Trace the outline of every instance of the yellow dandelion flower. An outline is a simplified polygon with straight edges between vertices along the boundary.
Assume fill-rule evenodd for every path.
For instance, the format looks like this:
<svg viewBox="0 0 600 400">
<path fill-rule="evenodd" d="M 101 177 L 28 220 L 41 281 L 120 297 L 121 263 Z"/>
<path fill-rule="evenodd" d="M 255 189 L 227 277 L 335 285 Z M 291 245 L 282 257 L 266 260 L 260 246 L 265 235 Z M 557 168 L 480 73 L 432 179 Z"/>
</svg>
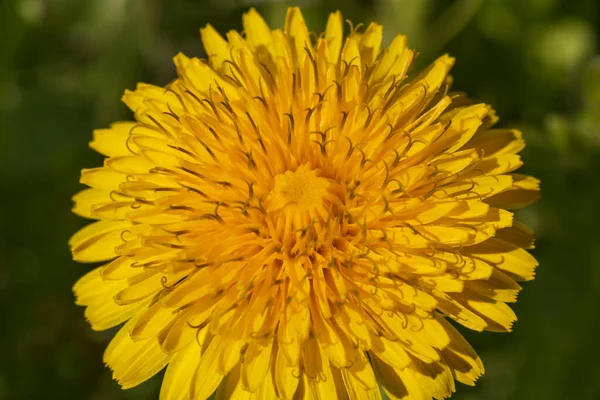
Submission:
<svg viewBox="0 0 600 400">
<path fill-rule="evenodd" d="M 475 330 L 509 331 L 516 317 L 506 303 L 515 301 L 520 282 L 533 279 L 536 261 L 525 249 L 532 247 L 532 233 L 507 210 L 528 204 L 537 197 L 538 180 L 512 172 L 522 164 L 517 153 L 525 146 L 519 131 L 491 128 L 497 118 L 488 104 L 472 104 L 463 94 L 450 92 L 452 58 L 443 55 L 422 73 L 408 72 L 414 57 L 404 36 L 395 37 L 388 49 L 381 49 L 382 26 L 373 24 L 344 36 L 342 14 L 331 13 L 323 36 L 310 35 L 299 9 L 290 8 L 283 30 L 271 30 L 254 9 L 243 16 L 245 36 L 231 30 L 224 39 L 209 25 L 200 31 L 209 60 L 175 56 L 178 78 L 164 88 L 143 84 L 122 98 L 135 115 L 135 122 L 122 122 L 95 132 L 91 147 L 107 157 L 103 167 L 84 170 L 80 181 L 90 187 L 75 195 L 74 213 L 97 220 L 73 235 L 70 244 L 75 261 L 107 263 L 79 279 L 73 290 L 94 330 L 104 330 L 126 322 L 106 349 L 104 360 L 123 389 L 135 386 L 167 367 L 161 391 L 163 400 L 205 399 L 215 392 L 219 399 L 380 399 L 380 386 L 391 399 L 442 399 L 455 391 L 455 381 L 472 385 L 483 372 L 481 360 L 448 319 Z"/>
</svg>

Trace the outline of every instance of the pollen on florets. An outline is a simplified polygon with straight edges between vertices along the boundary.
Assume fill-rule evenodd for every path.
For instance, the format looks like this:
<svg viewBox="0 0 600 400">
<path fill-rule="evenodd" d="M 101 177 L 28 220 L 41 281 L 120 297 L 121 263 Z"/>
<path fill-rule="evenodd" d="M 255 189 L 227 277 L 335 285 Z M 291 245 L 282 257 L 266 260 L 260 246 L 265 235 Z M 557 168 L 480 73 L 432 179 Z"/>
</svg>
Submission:
<svg viewBox="0 0 600 400">
<path fill-rule="evenodd" d="M 303 164 L 295 172 L 289 171 L 275 177 L 275 185 L 270 195 L 269 199 L 273 207 L 281 206 L 281 208 L 291 207 L 297 212 L 309 212 L 319 208 L 323 207 L 323 201 L 329 186 L 328 180 L 318 176 L 318 171 L 312 170 L 309 164 Z"/>
</svg>

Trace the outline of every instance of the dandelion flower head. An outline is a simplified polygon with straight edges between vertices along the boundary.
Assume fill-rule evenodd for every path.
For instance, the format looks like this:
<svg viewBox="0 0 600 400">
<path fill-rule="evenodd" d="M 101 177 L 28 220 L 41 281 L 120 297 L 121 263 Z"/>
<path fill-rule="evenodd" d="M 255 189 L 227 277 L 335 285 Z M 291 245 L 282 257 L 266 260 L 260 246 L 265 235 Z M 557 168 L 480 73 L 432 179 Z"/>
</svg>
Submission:
<svg viewBox="0 0 600 400">
<path fill-rule="evenodd" d="M 482 361 L 453 325 L 459 324 L 477 331 L 508 331 L 517 317 L 506 303 L 515 302 L 520 282 L 533 279 L 536 261 L 525 249 L 533 247 L 532 231 L 513 219 L 511 210 L 526 205 L 537 198 L 538 180 L 512 172 L 522 165 L 518 153 L 525 145 L 518 130 L 492 128 L 497 119 L 491 106 L 471 102 L 464 94 L 450 91 L 452 58 L 443 55 L 422 72 L 409 70 L 415 56 L 404 36 L 397 36 L 386 49 L 381 49 L 382 27 L 374 23 L 345 34 L 341 13 L 331 13 L 323 35 L 311 35 L 298 8 L 289 8 L 283 30 L 271 30 L 254 9 L 243 15 L 244 35 L 231 30 L 224 38 L 209 25 L 200 31 L 208 59 L 189 58 L 179 53 L 174 59 L 179 77 L 164 87 L 142 84 L 122 97 L 136 118 L 95 132 L 91 147 L 107 157 L 102 167 L 82 170 L 81 182 L 90 187 L 74 196 L 74 213 L 95 220 L 75 234 L 69 242 L 75 261 L 104 263 L 81 278 L 73 289 L 94 330 L 104 330 L 124 323 L 107 348 L 103 359 L 123 389 L 136 386 L 166 368 L 160 395 L 162 400 L 205 399 L 213 394 L 222 399 L 381 399 L 381 388 L 392 399 L 442 399 L 455 392 L 455 381 L 472 385 L 483 372 Z"/>
</svg>

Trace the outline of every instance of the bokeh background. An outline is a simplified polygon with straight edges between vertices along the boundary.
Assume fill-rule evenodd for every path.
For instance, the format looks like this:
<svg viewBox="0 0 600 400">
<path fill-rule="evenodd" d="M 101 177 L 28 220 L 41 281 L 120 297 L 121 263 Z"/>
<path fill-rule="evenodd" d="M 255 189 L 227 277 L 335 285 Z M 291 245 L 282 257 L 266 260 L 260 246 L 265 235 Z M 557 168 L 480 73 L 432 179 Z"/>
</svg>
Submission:
<svg viewBox="0 0 600 400">
<path fill-rule="evenodd" d="M 241 28 L 241 13 L 251 6 L 258 8 L 273 26 L 281 27 L 288 2 L 271 0 L 0 0 L 0 400 L 37 399 L 157 399 L 160 377 L 132 390 L 121 391 L 102 363 L 102 351 L 114 332 L 93 332 L 83 318 L 83 309 L 74 306 L 71 285 L 91 266 L 72 263 L 67 245 L 68 237 L 86 222 L 70 214 L 70 196 L 78 190 L 79 169 L 99 165 L 102 159 L 87 147 L 93 129 L 131 116 L 119 99 L 125 88 L 133 88 L 138 80 L 164 85 L 176 76 L 170 58 L 181 49 L 189 55 L 204 56 L 197 30 L 209 21 L 221 31 Z M 469 92 L 476 100 L 493 103 L 502 119 L 501 125 L 521 128 L 527 141 L 524 171 L 542 179 L 542 200 L 518 214 L 538 235 L 535 255 L 541 264 L 535 281 L 527 283 L 515 308 L 519 319 L 512 334 L 465 333 L 485 362 L 487 373 L 475 388 L 460 386 L 454 399 L 476 400 L 535 399 L 600 400 L 600 56 L 597 49 L 600 36 L 600 0 L 316 0 L 298 1 L 313 32 L 323 30 L 328 13 L 339 8 L 353 23 L 383 22 L 386 42 L 399 33 L 407 33 L 412 47 L 421 51 L 417 62 L 423 66 L 444 51 L 456 56 L 455 87 Z"/>
</svg>

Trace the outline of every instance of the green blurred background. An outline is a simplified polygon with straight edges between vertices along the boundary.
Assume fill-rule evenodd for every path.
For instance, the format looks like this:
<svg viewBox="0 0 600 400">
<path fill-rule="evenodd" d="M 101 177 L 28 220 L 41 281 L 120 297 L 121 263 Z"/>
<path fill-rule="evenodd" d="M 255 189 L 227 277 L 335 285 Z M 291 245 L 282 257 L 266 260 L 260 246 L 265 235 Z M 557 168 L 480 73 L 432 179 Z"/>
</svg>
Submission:
<svg viewBox="0 0 600 400">
<path fill-rule="evenodd" d="M 0 0 L 0 343 L 0 399 L 157 399 L 160 377 L 132 390 L 121 391 L 102 363 L 102 351 L 114 332 L 92 332 L 83 318 L 83 309 L 74 306 L 71 285 L 91 267 L 72 263 L 67 245 L 68 237 L 86 222 L 70 214 L 71 197 L 79 188 L 79 169 L 99 165 L 102 158 L 87 147 L 93 128 L 106 127 L 111 121 L 132 118 L 119 98 L 125 88 L 133 88 L 138 80 L 164 85 L 175 76 L 170 58 L 180 50 L 190 55 L 204 56 L 197 29 L 209 22 L 222 31 L 241 28 L 241 13 L 251 6 L 257 7 L 274 27 L 282 27 L 287 2 L 271 0 L 85 0 Z M 411 46 L 421 52 L 417 62 L 423 66 L 444 51 L 456 56 L 455 88 L 468 91 L 475 100 L 493 103 L 501 116 L 501 125 L 521 128 L 527 141 L 524 171 L 542 179 L 542 199 L 519 216 L 538 233 L 536 256 L 541 264 L 535 281 L 527 283 L 515 308 L 519 319 L 512 334 L 465 333 L 485 362 L 487 372 L 474 389 L 460 385 L 454 399 L 485 400 L 524 399 L 600 399 L 600 57 L 597 52 L 600 35 L 600 1 L 594 0 L 314 0 L 300 2 L 312 31 L 323 30 L 328 13 L 339 8 L 353 23 L 383 22 L 386 42 L 399 33 L 408 33 Z"/>
</svg>

